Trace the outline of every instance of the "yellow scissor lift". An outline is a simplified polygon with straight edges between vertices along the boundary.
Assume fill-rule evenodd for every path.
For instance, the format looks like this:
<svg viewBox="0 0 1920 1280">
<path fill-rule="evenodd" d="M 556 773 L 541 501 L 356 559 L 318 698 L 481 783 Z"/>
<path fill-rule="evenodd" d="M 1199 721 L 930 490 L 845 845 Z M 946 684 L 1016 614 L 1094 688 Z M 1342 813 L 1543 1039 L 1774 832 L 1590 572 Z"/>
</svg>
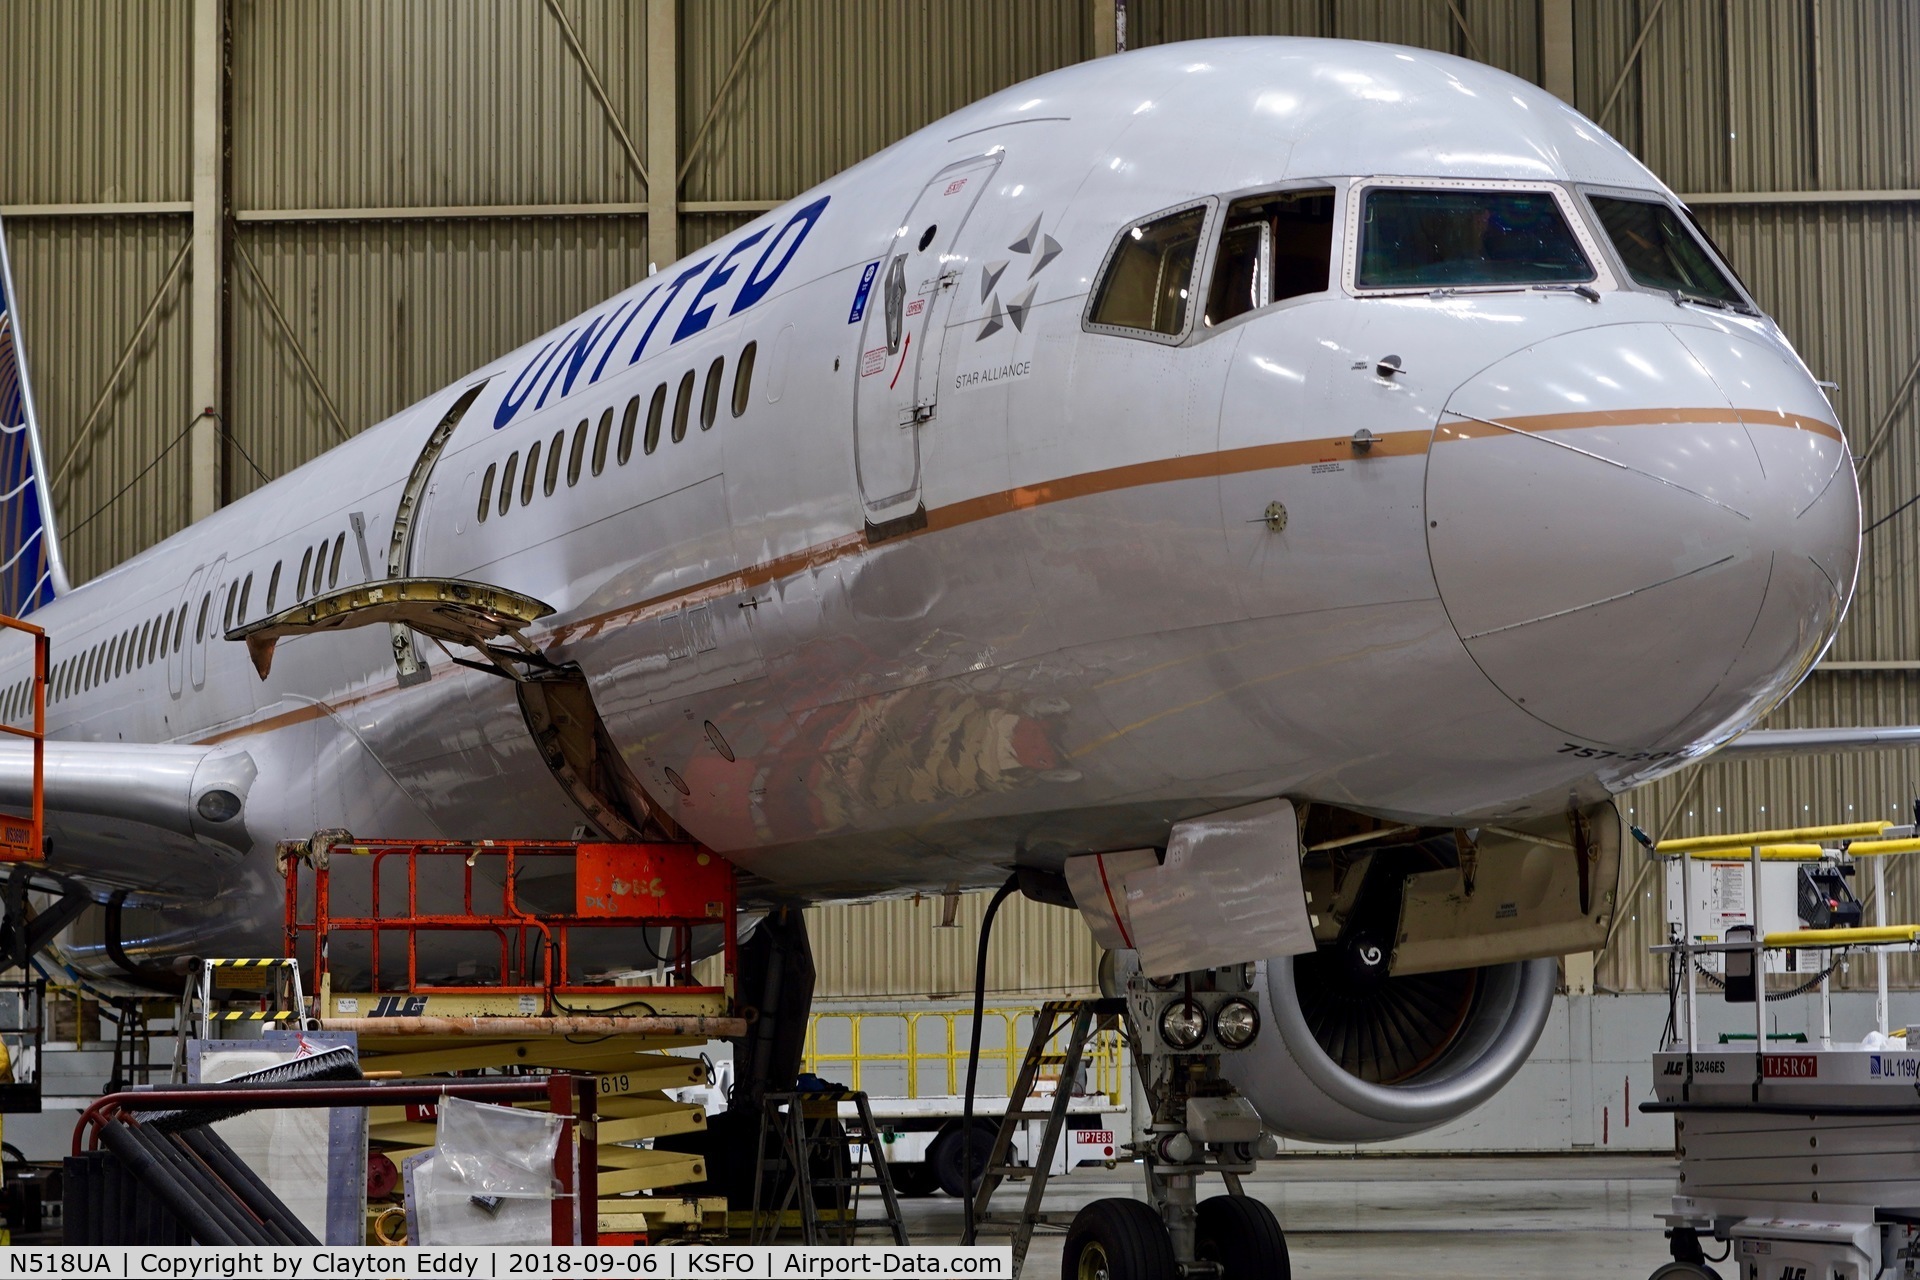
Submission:
<svg viewBox="0 0 1920 1280">
<path fill-rule="evenodd" d="M 1920 1028 L 1909 1052 L 1906 1032 L 1889 1027 L 1887 951 L 1920 949 L 1920 924 L 1888 920 L 1887 859 L 1920 852 L 1917 828 L 1876 821 L 1642 842 L 1654 858 L 1676 868 L 1680 924 L 1654 952 L 1678 957 L 1685 975 L 1673 994 L 1683 1003 L 1674 1045 L 1653 1056 L 1656 1100 L 1642 1110 L 1674 1115 L 1681 1173 L 1668 1222 L 1674 1260 L 1652 1273 L 1657 1280 L 1718 1276 L 1699 1245 L 1704 1237 L 1723 1241 L 1740 1280 L 1819 1276 L 1823 1280 L 1920 1280 L 1920 1051 Z M 1767 867 L 1796 863 L 1794 916 L 1811 900 L 1820 912 L 1843 904 L 1804 887 L 1840 883 L 1858 868 L 1871 869 L 1873 921 L 1834 927 L 1766 928 L 1781 904 L 1768 902 Z M 1769 1036 L 1766 976 L 1769 953 L 1816 958 L 1803 994 L 1818 1001 L 1819 1033 L 1804 1044 L 1783 1045 Z M 1877 958 L 1876 1030 L 1857 1042 L 1834 1040 L 1830 1001 L 1834 951 L 1872 952 Z M 1723 1033 L 1712 1048 L 1701 1044 L 1700 957 L 1724 956 L 1730 1000 L 1745 998 L 1743 976 L 1752 975 L 1752 1048 Z M 1697 920 L 1696 877 L 1707 863 L 1739 902 L 1715 902 L 1715 919 Z"/>
</svg>

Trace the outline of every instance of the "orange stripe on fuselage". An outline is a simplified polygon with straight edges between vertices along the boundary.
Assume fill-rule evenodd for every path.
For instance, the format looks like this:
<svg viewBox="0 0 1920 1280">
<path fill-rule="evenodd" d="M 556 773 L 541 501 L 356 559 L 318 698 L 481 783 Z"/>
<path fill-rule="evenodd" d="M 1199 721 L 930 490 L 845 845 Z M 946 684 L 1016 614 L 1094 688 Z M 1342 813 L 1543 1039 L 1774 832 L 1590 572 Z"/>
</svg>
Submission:
<svg viewBox="0 0 1920 1280">
<path fill-rule="evenodd" d="M 1747 425 L 1779 426 L 1807 431 L 1839 441 L 1844 439 L 1837 425 L 1821 419 L 1770 409 L 1737 408 L 1730 410 L 1703 407 L 1588 411 L 1513 417 L 1493 419 L 1491 423 L 1516 431 L 1534 433 L 1591 428 L 1727 423 L 1732 421 Z M 1472 432 L 1451 424 L 1439 430 L 1436 439 L 1488 439 L 1489 432 Z M 1448 417 L 1465 417 L 1450 411 Z"/>
<path fill-rule="evenodd" d="M 1277 443 L 1128 464 L 988 494 L 928 510 L 926 527 L 894 538 L 898 542 L 1004 515 L 1079 498 L 1161 484 L 1353 459 L 1351 440 L 1341 437 Z M 854 532 L 711 580 L 560 626 L 549 635 L 552 643 L 563 643 L 761 587 L 860 553 L 868 545 L 862 532 Z M 1623 425 L 1662 425 L 1727 421 L 1727 411 L 1704 409 L 1644 409 L 1527 416 L 1501 420 L 1504 427 L 1534 432 Z M 342 708 L 358 705 L 398 690 L 398 680 L 387 680 L 333 703 L 302 706 L 194 740 L 200 744 L 213 744 L 311 721 Z M 1364 458 L 1417 456 L 1426 452 L 1432 440 L 1485 438 L 1488 432 L 1469 434 L 1454 424 L 1432 433 L 1422 430 L 1376 435 Z M 1740 422 L 1785 426 L 1842 439 L 1838 427 L 1822 420 L 1768 410 L 1734 410 Z"/>
</svg>

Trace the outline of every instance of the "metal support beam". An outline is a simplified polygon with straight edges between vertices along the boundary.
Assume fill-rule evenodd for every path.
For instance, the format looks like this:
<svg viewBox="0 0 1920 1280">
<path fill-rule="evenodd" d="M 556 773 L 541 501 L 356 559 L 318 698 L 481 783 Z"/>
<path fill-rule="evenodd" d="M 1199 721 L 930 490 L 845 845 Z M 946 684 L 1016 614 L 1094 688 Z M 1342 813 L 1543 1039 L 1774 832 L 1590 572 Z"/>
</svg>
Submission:
<svg viewBox="0 0 1920 1280">
<path fill-rule="evenodd" d="M 684 182 L 707 137 L 711 127 L 734 82 L 742 68 L 777 0 L 764 0 L 727 72 L 719 85 L 676 173 L 676 191 Z"/>
<path fill-rule="evenodd" d="M 191 214 L 193 207 L 190 201 L 69 203 L 0 205 L 0 217 L 10 220 L 25 218 L 74 218 L 174 215 Z"/>
<path fill-rule="evenodd" d="M 664 268 L 679 257 L 677 195 L 674 183 L 665 179 L 680 172 L 678 160 L 678 109 L 679 87 L 677 14 L 678 0 L 647 0 L 647 155 L 649 172 L 662 174 L 662 181 L 648 184 L 647 205 L 649 255 L 655 268 Z"/>
<path fill-rule="evenodd" d="M 350 438 L 341 416 L 301 343 L 284 316 L 271 290 L 244 246 L 236 243 L 234 247 L 242 264 L 258 289 L 280 332 L 289 345 L 326 410 L 337 435 L 342 442 Z"/>
<path fill-rule="evenodd" d="M 1654 0 L 1635 41 L 1625 59 L 1606 100 L 1597 118 L 1597 122 L 1603 129 L 1608 128 L 1609 119 L 1623 89 L 1664 7 L 1665 0 Z"/>
<path fill-rule="evenodd" d="M 1092 28 L 1092 52 L 1095 57 L 1109 56 L 1120 51 L 1123 46 L 1119 28 L 1122 11 L 1121 0 L 1091 0 Z"/>
<path fill-rule="evenodd" d="M 94 426 L 109 398 L 129 366 L 186 261 L 193 244 L 190 236 L 180 247 L 161 282 L 150 299 L 141 319 L 126 342 L 114 367 L 49 481 L 49 489 L 61 484 L 80 455 L 90 444 Z"/>
<path fill-rule="evenodd" d="M 1538 0 L 1539 62 L 1542 88 L 1571 105 L 1575 97 L 1575 73 L 1573 0 Z"/>
<path fill-rule="evenodd" d="M 580 64 L 591 91 L 602 108 L 608 123 L 630 164 L 644 187 L 650 186 L 651 180 L 630 138 L 624 122 L 605 89 L 597 70 L 581 44 L 571 22 L 556 0 L 546 0 L 547 6 L 560 26 L 567 43 Z"/>
<path fill-rule="evenodd" d="M 1877 203 L 1920 203 L 1920 189 L 1853 189 L 1849 190 L 1697 193 L 1682 195 L 1682 200 L 1689 205 L 1750 205 Z"/>
<path fill-rule="evenodd" d="M 1465 17 L 1456 0 L 1446 0 L 1447 6 L 1457 27 L 1464 38 L 1469 56 L 1475 60 L 1486 62 L 1485 57 L 1478 44 Z"/>
<path fill-rule="evenodd" d="M 192 14 L 192 275 L 190 291 L 190 391 L 193 409 L 202 413 L 192 428 L 189 443 L 188 519 L 196 521 L 212 514 L 221 501 L 220 424 L 224 420 L 227 173 L 225 112 L 226 102 L 227 0 L 194 0 Z"/>
</svg>

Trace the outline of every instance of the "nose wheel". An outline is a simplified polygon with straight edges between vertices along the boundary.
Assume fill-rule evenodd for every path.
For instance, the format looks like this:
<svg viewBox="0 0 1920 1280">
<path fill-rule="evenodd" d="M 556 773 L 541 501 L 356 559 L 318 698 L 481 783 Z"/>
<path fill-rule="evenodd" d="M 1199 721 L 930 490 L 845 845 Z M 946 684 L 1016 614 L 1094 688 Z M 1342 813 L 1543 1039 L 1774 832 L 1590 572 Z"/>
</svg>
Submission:
<svg viewBox="0 0 1920 1280">
<path fill-rule="evenodd" d="M 1077 1212 L 1066 1235 L 1062 1271 L 1062 1280 L 1173 1280 L 1177 1273 L 1171 1237 L 1158 1212 L 1143 1202 L 1121 1198 L 1107 1198 L 1092 1201 Z"/>
<path fill-rule="evenodd" d="M 1214 1262 L 1219 1268 L 1219 1280 L 1291 1280 L 1290 1259 L 1280 1223 L 1267 1205 L 1252 1197 L 1231 1194 L 1212 1197 L 1197 1205 L 1195 1253 L 1198 1259 Z"/>
</svg>

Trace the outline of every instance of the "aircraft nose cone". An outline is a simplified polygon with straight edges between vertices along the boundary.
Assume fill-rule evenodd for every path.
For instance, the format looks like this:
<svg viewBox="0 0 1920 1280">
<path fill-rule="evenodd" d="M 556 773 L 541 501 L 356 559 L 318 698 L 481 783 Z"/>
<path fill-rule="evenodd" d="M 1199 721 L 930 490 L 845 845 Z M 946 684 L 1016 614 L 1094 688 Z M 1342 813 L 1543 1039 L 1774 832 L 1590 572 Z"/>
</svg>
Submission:
<svg viewBox="0 0 1920 1280">
<path fill-rule="evenodd" d="M 1429 462 L 1427 504 L 1431 561 L 1443 603 L 1465 647 L 1489 679 L 1522 709 L 1575 740 L 1628 752 L 1674 750 L 1729 729 L 1771 706 L 1795 684 L 1829 641 L 1852 588 L 1859 549 L 1859 510 L 1853 465 L 1830 408 L 1802 368 L 1760 341 L 1707 328 L 1636 324 L 1598 328 L 1549 339 L 1497 363 L 1455 390 L 1440 420 Z"/>
</svg>

